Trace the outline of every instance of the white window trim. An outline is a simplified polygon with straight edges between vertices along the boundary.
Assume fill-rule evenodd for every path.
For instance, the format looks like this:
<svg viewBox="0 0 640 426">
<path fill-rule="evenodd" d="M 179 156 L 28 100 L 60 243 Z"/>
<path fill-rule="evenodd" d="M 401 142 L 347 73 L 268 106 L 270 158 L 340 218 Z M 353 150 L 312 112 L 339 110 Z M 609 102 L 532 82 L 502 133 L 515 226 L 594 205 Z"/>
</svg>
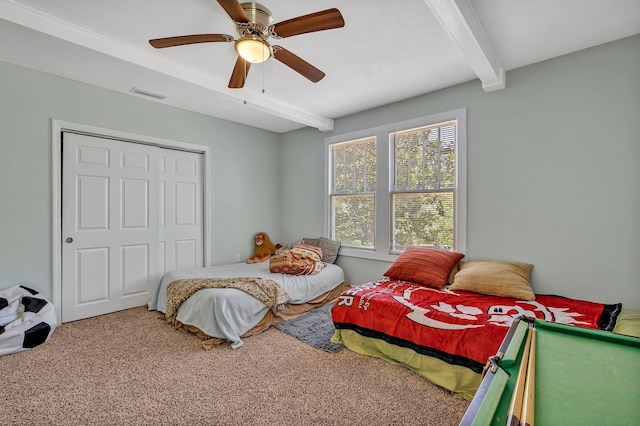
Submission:
<svg viewBox="0 0 640 426">
<path fill-rule="evenodd" d="M 391 145 L 389 141 L 389 134 L 394 132 L 432 125 L 451 120 L 457 120 L 456 162 L 457 160 L 456 174 L 455 251 L 466 253 L 466 220 L 467 180 L 466 176 L 467 162 L 467 130 L 466 126 L 467 108 L 462 108 L 417 118 L 325 138 L 324 191 L 324 235 L 330 237 L 330 181 L 329 146 L 336 143 L 346 142 L 367 137 L 376 136 L 377 144 L 376 158 L 377 162 L 376 169 L 377 180 L 375 209 L 376 221 L 376 249 L 341 247 L 340 255 L 345 256 L 387 261 L 394 261 L 398 255 L 389 252 L 390 228 L 391 221 L 390 202 L 390 169 L 389 164 Z"/>
</svg>

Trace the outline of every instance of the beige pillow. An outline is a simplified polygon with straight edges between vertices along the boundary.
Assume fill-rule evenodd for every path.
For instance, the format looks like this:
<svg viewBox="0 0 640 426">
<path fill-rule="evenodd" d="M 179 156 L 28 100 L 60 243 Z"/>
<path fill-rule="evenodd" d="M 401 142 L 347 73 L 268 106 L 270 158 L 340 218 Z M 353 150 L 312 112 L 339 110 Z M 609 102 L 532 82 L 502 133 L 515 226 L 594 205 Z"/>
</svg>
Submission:
<svg viewBox="0 0 640 426">
<path fill-rule="evenodd" d="M 460 262 L 460 270 L 455 274 L 453 284 L 448 288 L 451 290 L 470 291 L 478 293 L 513 298 L 521 300 L 535 300 L 535 294 L 530 285 L 530 277 L 533 265 L 520 262 L 488 261 L 472 261 L 468 262 Z"/>
<path fill-rule="evenodd" d="M 453 268 L 450 273 L 447 282 L 448 284 L 452 284 L 454 281 L 455 274 L 460 270 L 460 262 L 458 262 Z"/>
</svg>

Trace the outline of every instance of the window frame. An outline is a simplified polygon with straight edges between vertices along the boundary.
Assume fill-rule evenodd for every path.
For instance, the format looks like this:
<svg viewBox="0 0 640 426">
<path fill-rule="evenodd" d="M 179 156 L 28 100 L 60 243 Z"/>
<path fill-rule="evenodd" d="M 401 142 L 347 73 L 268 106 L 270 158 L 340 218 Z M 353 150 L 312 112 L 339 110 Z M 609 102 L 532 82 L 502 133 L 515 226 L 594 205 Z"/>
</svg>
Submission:
<svg viewBox="0 0 640 426">
<path fill-rule="evenodd" d="M 330 214 L 329 218 L 329 238 L 335 238 L 334 234 L 332 231 L 332 225 L 335 224 L 335 217 L 334 202 L 337 197 L 342 197 L 373 196 L 373 216 L 375 225 L 375 212 L 376 208 L 375 204 L 376 190 L 357 191 L 355 187 L 356 185 L 355 172 L 354 174 L 353 191 L 341 191 L 334 187 L 336 178 L 335 169 L 336 161 L 334 148 L 341 145 L 354 146 L 361 144 L 368 144 L 373 141 L 375 155 L 377 151 L 377 141 L 375 136 L 369 136 L 364 138 L 354 139 L 340 143 L 333 143 L 327 146 L 328 152 L 329 166 L 331 181 L 328 182 L 329 194 L 328 193 Z M 375 249 L 375 231 L 374 234 L 374 247 L 364 246 L 349 246 L 343 240 L 342 244 L 346 247 L 354 247 L 359 249 L 371 251 Z M 376 177 L 373 187 L 377 189 L 378 182 Z M 377 169 L 377 157 L 376 161 L 373 165 L 373 169 Z M 367 186 L 367 179 L 365 179 L 364 185 Z M 365 171 L 368 169 L 365 166 Z"/>
<path fill-rule="evenodd" d="M 455 120 L 457 137 L 455 150 L 456 160 L 456 182 L 454 219 L 455 251 L 464 253 L 466 249 L 466 215 L 467 181 L 466 177 L 467 161 L 467 131 L 466 126 L 467 108 L 461 108 L 443 112 L 333 136 L 325 138 L 324 168 L 324 235 L 331 236 L 331 211 L 330 192 L 331 182 L 330 145 L 371 137 L 376 137 L 376 174 L 377 178 L 375 196 L 375 249 L 365 248 L 341 247 L 339 255 L 377 260 L 394 261 L 399 253 L 391 251 L 390 247 L 394 214 L 391 210 L 393 159 L 393 145 L 390 138 L 392 133 L 433 125 L 448 121 Z"/>
</svg>

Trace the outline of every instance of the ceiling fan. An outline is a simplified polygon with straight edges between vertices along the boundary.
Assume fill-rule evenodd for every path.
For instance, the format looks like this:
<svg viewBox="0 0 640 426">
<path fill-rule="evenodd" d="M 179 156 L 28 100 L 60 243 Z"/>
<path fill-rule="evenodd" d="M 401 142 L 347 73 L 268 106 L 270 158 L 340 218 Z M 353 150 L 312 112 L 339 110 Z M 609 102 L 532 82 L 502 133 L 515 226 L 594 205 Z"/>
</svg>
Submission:
<svg viewBox="0 0 640 426">
<path fill-rule="evenodd" d="M 252 2 L 239 3 L 238 0 L 217 0 L 220 5 L 235 23 L 239 35 L 238 39 L 226 34 L 199 34 L 153 39 L 148 41 L 154 48 L 162 48 L 199 43 L 216 42 L 235 42 L 235 49 L 238 55 L 228 86 L 230 88 L 242 88 L 245 83 L 251 64 L 264 62 L 272 56 L 277 60 L 300 74 L 315 83 L 324 78 L 325 73 L 283 47 L 278 45 L 271 45 L 266 41 L 270 37 L 280 39 L 302 34 L 343 27 L 345 23 L 339 10 L 334 8 L 301 16 L 274 24 L 270 11 L 262 5 Z"/>
</svg>

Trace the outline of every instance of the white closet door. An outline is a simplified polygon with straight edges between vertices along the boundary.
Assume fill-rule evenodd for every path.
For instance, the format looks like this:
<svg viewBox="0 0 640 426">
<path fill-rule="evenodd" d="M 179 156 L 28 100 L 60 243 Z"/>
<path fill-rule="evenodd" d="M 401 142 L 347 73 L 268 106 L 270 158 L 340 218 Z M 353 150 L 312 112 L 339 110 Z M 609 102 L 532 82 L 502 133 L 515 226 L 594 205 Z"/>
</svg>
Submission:
<svg viewBox="0 0 640 426">
<path fill-rule="evenodd" d="M 160 270 L 163 273 L 171 270 L 203 267 L 203 156 L 199 154 L 166 149 L 160 149 L 160 187 L 159 248 Z"/>
<path fill-rule="evenodd" d="M 160 149 L 150 146 L 64 132 L 63 139 L 62 207 L 62 321 L 67 322 L 146 304 L 160 277 L 159 262 L 159 179 Z"/>
</svg>

